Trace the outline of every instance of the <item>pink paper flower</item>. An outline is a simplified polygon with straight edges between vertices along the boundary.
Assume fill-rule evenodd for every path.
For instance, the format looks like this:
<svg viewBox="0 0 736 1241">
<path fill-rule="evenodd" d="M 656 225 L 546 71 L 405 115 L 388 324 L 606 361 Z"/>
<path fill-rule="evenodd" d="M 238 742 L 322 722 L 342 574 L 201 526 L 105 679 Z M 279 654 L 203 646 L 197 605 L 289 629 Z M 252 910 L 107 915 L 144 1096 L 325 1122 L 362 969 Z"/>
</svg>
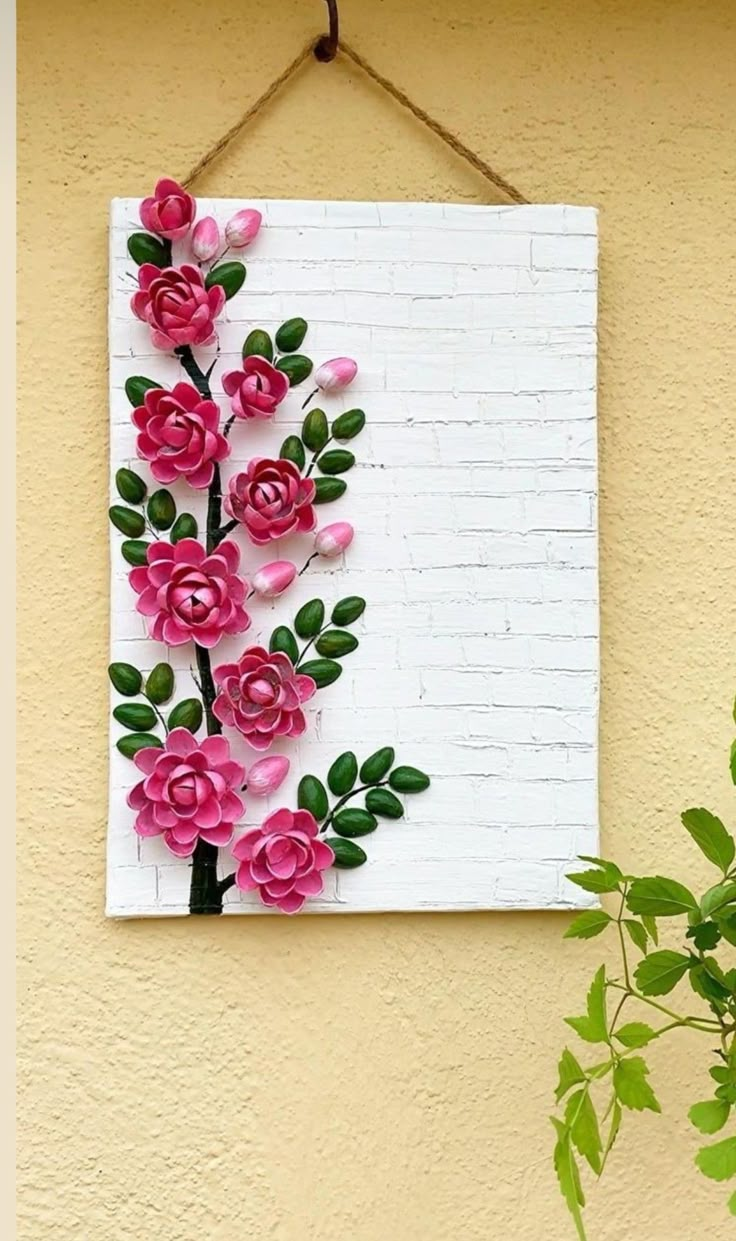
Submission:
<svg viewBox="0 0 736 1241">
<path fill-rule="evenodd" d="M 139 457 L 150 462 L 151 471 L 156 481 L 167 484 L 182 476 L 193 488 L 207 488 L 213 479 L 215 463 L 222 461 L 230 452 L 229 442 L 219 431 L 219 410 L 214 401 L 204 399 L 193 385 L 181 382 L 175 385 L 171 392 L 161 389 L 150 389 L 145 393 L 143 404 L 133 411 L 132 419 L 139 432 L 136 446 Z"/>
<path fill-rule="evenodd" d="M 245 472 L 233 476 L 229 481 L 229 492 L 222 502 L 226 512 L 244 526 L 253 542 L 260 545 L 295 532 L 311 531 L 317 525 L 313 503 L 316 490 L 314 480 L 303 478 L 296 464 L 286 459 L 253 458 L 248 464 Z"/>
<path fill-rule="evenodd" d="M 313 678 L 296 672 L 290 658 L 283 652 L 268 653 L 263 647 L 255 646 L 246 649 L 237 663 L 219 665 L 212 673 L 219 690 L 213 708 L 214 715 L 222 723 L 238 730 L 253 749 L 266 751 L 277 737 L 299 737 L 305 732 L 307 725 L 301 706 L 315 694 L 316 686 Z"/>
<path fill-rule="evenodd" d="M 231 408 L 236 417 L 244 419 L 270 418 L 289 390 L 289 382 L 287 376 L 275 367 L 266 359 L 258 355 L 250 355 L 244 361 L 242 369 L 226 372 L 222 378 L 223 389 L 231 399 Z"/>
<path fill-rule="evenodd" d="M 217 284 L 205 290 L 204 278 L 198 268 L 190 264 L 160 269 L 154 265 L 143 263 L 138 272 L 140 289 L 131 298 L 131 307 L 136 317 L 150 326 L 153 345 L 160 350 L 171 350 L 186 345 L 210 345 L 216 338 L 214 320 L 223 308 L 226 298 L 224 289 Z"/>
<path fill-rule="evenodd" d="M 236 213 L 227 223 L 225 227 L 225 236 L 228 246 L 234 248 L 243 248 L 253 241 L 260 229 L 262 220 L 262 214 L 257 209 L 243 209 Z"/>
<path fill-rule="evenodd" d="M 318 368 L 314 378 L 317 388 L 326 393 L 333 394 L 342 390 L 350 384 L 356 376 L 358 369 L 357 363 L 352 359 L 345 357 L 338 357 L 325 362 Z"/>
<path fill-rule="evenodd" d="M 239 548 L 231 541 L 222 541 L 210 555 L 196 539 L 186 538 L 173 545 L 159 540 L 148 545 L 147 565 L 134 568 L 129 575 L 130 584 L 138 596 L 136 611 L 149 618 L 150 637 L 175 647 L 191 640 L 206 648 L 214 647 L 224 635 L 241 633 L 250 626 L 251 619 L 243 606 L 248 583 L 237 575 L 240 558 Z"/>
<path fill-rule="evenodd" d="M 231 758 L 228 740 L 220 736 L 210 736 L 199 743 L 187 728 L 175 728 L 168 734 L 163 748 L 144 748 L 135 753 L 134 762 L 146 777 L 129 792 L 127 804 L 138 812 L 134 826 L 140 837 L 163 835 L 166 846 L 178 857 L 190 857 L 199 839 L 218 846 L 230 844 L 235 821 L 244 813 L 244 803 L 236 790 L 241 787 L 245 774 L 243 766 Z"/>
<path fill-rule="evenodd" d="M 196 258 L 201 261 L 208 261 L 216 255 L 220 245 L 220 233 L 216 220 L 212 216 L 207 216 L 198 221 L 193 230 L 191 243 L 193 252 Z"/>
<path fill-rule="evenodd" d="M 289 771 L 290 763 L 288 757 L 277 755 L 258 760 L 247 773 L 247 789 L 249 794 L 258 797 L 265 797 L 279 788 Z"/>
<path fill-rule="evenodd" d="M 281 595 L 293 582 L 297 573 L 296 565 L 288 561 L 274 561 L 258 569 L 254 574 L 252 580 L 252 589 L 263 598 L 275 598 Z"/>
<path fill-rule="evenodd" d="M 352 542 L 354 535 L 353 526 L 346 522 L 337 522 L 322 528 L 315 536 L 315 549 L 320 556 L 327 558 L 332 558 L 341 554 Z"/>
<path fill-rule="evenodd" d="M 146 198 L 141 202 L 139 213 L 142 224 L 149 231 L 169 240 L 179 240 L 187 234 L 195 217 L 196 211 L 195 199 L 180 185 L 172 178 L 161 178 L 156 184 L 153 195 Z"/>
<path fill-rule="evenodd" d="M 296 913 L 302 908 L 307 897 L 319 895 L 323 889 L 322 872 L 334 863 L 334 851 L 318 837 L 318 826 L 312 814 L 305 810 L 293 811 L 283 808 L 269 815 L 260 827 L 248 831 L 235 842 L 232 853 L 240 863 L 236 872 L 236 884 L 242 892 L 257 890 L 264 905 L 275 907 L 288 914 Z"/>
</svg>

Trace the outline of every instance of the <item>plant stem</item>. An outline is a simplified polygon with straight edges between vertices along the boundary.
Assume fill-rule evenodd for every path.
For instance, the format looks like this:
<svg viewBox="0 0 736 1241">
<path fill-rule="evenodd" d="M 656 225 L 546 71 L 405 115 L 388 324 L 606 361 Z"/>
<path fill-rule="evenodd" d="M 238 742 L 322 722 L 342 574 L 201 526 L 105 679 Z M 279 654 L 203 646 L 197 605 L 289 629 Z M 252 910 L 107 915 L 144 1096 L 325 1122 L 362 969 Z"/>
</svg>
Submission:
<svg viewBox="0 0 736 1241">
<path fill-rule="evenodd" d="M 609 982 L 608 986 L 625 992 L 633 998 L 659 1011 L 673 1019 L 677 1024 L 709 1033 L 720 1033 L 720 1028 L 717 1022 L 710 1022 L 706 1019 L 694 1017 L 682 1017 L 672 1010 L 645 996 L 634 990 L 629 986 L 614 982 Z"/>
<path fill-rule="evenodd" d="M 300 570 L 299 570 L 297 575 L 300 576 L 304 573 L 311 563 L 319 554 L 318 552 L 313 552 L 308 558 Z"/>
<path fill-rule="evenodd" d="M 331 825 L 335 816 L 346 802 L 361 793 L 373 788 L 383 787 L 389 782 L 384 780 L 369 784 L 364 785 L 356 788 L 345 794 L 334 806 L 321 826 L 320 831 L 325 833 Z"/>
<path fill-rule="evenodd" d="M 625 901 L 628 885 L 624 882 L 619 910 L 616 920 L 622 955 L 625 980 L 627 988 L 631 989 L 628 961 L 622 921 L 625 905 Z"/>
</svg>

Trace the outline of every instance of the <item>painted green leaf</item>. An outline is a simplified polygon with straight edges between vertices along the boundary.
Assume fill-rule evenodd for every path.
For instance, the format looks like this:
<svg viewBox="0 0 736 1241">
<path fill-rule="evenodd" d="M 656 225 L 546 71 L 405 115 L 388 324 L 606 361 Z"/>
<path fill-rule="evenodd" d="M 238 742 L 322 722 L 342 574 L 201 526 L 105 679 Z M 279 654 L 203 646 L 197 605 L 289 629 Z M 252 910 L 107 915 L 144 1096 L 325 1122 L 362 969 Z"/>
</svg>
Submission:
<svg viewBox="0 0 736 1241">
<path fill-rule="evenodd" d="M 185 512 L 180 514 L 176 519 L 171 529 L 170 538 L 171 543 L 175 544 L 185 538 L 191 538 L 196 539 L 198 534 L 198 523 L 193 515 Z"/>
<path fill-rule="evenodd" d="M 302 441 L 298 435 L 291 435 L 284 440 L 279 451 L 279 457 L 294 463 L 300 471 L 303 470 L 306 462 L 306 457 Z"/>
<path fill-rule="evenodd" d="M 685 886 L 674 880 L 660 876 L 634 879 L 627 894 L 626 903 L 631 913 L 651 915 L 658 917 L 680 915 L 698 909 L 698 904 L 694 896 Z"/>
<path fill-rule="evenodd" d="M 325 843 L 331 847 L 335 855 L 334 865 L 339 868 L 350 869 L 358 867 L 367 861 L 367 856 L 363 849 L 353 841 L 334 836 L 325 838 Z"/>
<path fill-rule="evenodd" d="M 332 439 L 343 442 L 350 440 L 359 434 L 365 426 L 365 413 L 359 409 L 353 409 L 344 412 L 333 421 L 331 428 Z"/>
<path fill-rule="evenodd" d="M 289 380 L 290 387 L 295 387 L 306 379 L 313 369 L 313 361 L 306 356 L 294 353 L 281 358 L 276 362 L 276 368 L 285 374 Z"/>
<path fill-rule="evenodd" d="M 578 1151 L 587 1161 L 597 1175 L 600 1170 L 600 1158 L 602 1151 L 602 1144 L 594 1107 L 587 1088 L 576 1091 L 569 1097 L 565 1112 L 565 1122 L 569 1127 L 571 1140 Z"/>
<path fill-rule="evenodd" d="M 613 919 L 604 910 L 586 910 L 574 918 L 564 934 L 564 938 L 573 938 L 590 939 L 603 932 Z"/>
<path fill-rule="evenodd" d="M 575 1224 L 579 1241 L 587 1241 L 582 1219 L 580 1208 L 586 1204 L 572 1146 L 569 1129 L 556 1118 L 550 1117 L 557 1134 L 557 1138 L 553 1155 L 553 1162 L 562 1194 Z"/>
<path fill-rule="evenodd" d="M 137 232 L 130 235 L 127 240 L 127 248 L 131 257 L 138 266 L 149 263 L 161 268 L 171 266 L 171 246 L 170 242 L 143 232 Z"/>
<path fill-rule="evenodd" d="M 313 453 L 321 451 L 329 439 L 329 431 L 327 419 L 324 411 L 318 408 L 314 408 L 306 415 L 302 426 L 301 437 L 307 449 Z"/>
<path fill-rule="evenodd" d="M 586 1081 L 586 1075 L 575 1056 L 565 1047 L 562 1053 L 558 1066 L 559 1081 L 555 1091 L 555 1098 L 558 1103 L 572 1086 Z"/>
<path fill-rule="evenodd" d="M 566 1023 L 585 1041 L 595 1043 L 607 1041 L 607 1022 L 605 990 L 606 986 L 605 973 L 605 966 L 601 966 L 597 972 L 589 989 L 586 1004 L 586 1015 L 582 1017 L 571 1017 L 565 1018 Z"/>
<path fill-rule="evenodd" d="M 318 690 L 331 684 L 339 678 L 343 670 L 339 663 L 326 659 L 317 659 L 300 665 L 299 672 L 312 678 L 315 682 Z"/>
<path fill-rule="evenodd" d="M 649 1070 L 642 1057 L 629 1057 L 618 1062 L 613 1071 L 613 1083 L 617 1098 L 622 1105 L 632 1110 L 649 1110 L 660 1112 L 661 1108 L 647 1080 Z"/>
<path fill-rule="evenodd" d="M 284 322 L 278 329 L 275 336 L 276 347 L 283 353 L 292 353 L 300 348 L 305 338 L 308 328 L 307 321 L 299 317 L 295 317 Z"/>
<path fill-rule="evenodd" d="M 642 994 L 650 996 L 667 994 L 675 987 L 690 967 L 690 957 L 672 950 L 657 950 L 638 963 L 635 972 L 636 983 Z"/>
<path fill-rule="evenodd" d="M 372 788 L 366 793 L 365 804 L 368 811 L 375 815 L 393 820 L 401 819 L 404 814 L 404 808 L 400 800 L 390 790 L 383 788 Z"/>
<path fill-rule="evenodd" d="M 423 791 L 430 786 L 430 778 L 418 769 L 410 766 L 399 766 L 392 771 L 389 777 L 389 784 L 396 792 L 415 793 Z"/>
<path fill-rule="evenodd" d="M 348 838 L 361 837 L 375 831 L 377 827 L 377 821 L 374 815 L 368 811 L 352 807 L 339 811 L 332 820 L 333 829 L 342 837 Z"/>
<path fill-rule="evenodd" d="M 365 784 L 373 784 L 384 779 L 395 761 L 395 751 L 393 747 L 387 746 L 380 749 L 369 756 L 362 764 L 360 770 L 360 779 Z"/>
<path fill-rule="evenodd" d="M 567 875 L 568 880 L 587 891 L 598 894 L 607 893 L 617 890 L 619 882 L 617 877 L 606 869 L 590 869 L 585 871 L 571 873 Z"/>
<path fill-rule="evenodd" d="M 269 643 L 269 651 L 273 653 L 280 651 L 288 655 L 294 665 L 299 658 L 299 651 L 297 643 L 293 633 L 287 626 L 278 626 L 271 635 Z"/>
<path fill-rule="evenodd" d="M 161 740 L 153 734 L 147 733 L 130 733 L 118 739 L 116 746 L 120 753 L 126 757 L 132 759 L 139 750 L 152 747 L 159 748 L 163 748 L 163 744 Z"/>
<path fill-rule="evenodd" d="M 644 1046 L 654 1039 L 658 1037 L 657 1032 L 648 1024 L 641 1022 L 631 1022 L 622 1026 L 615 1032 L 615 1036 L 626 1048 L 639 1048 Z"/>
<path fill-rule="evenodd" d="M 337 475 L 345 473 L 355 465 L 355 455 L 344 449 L 335 449 L 324 452 L 317 460 L 317 467 L 323 475 Z"/>
<path fill-rule="evenodd" d="M 704 808 L 691 808 L 682 813 L 681 820 L 686 829 L 707 859 L 726 873 L 731 865 L 736 854 L 736 843 L 719 818 Z"/>
<path fill-rule="evenodd" d="M 149 390 L 162 388 L 161 384 L 148 378 L 141 376 L 134 376 L 128 378 L 125 383 L 125 391 L 128 399 L 133 406 L 137 407 L 143 404 L 145 393 Z"/>
<path fill-rule="evenodd" d="M 298 611 L 294 620 L 294 628 L 298 636 L 303 639 L 309 639 L 315 637 L 322 627 L 325 615 L 325 606 L 322 600 L 317 598 L 307 602 Z"/>
<path fill-rule="evenodd" d="M 648 949 L 648 939 L 646 930 L 641 922 L 631 919 L 623 919 L 623 924 L 632 941 L 641 952 L 646 953 Z"/>
<path fill-rule="evenodd" d="M 359 644 L 358 639 L 351 634 L 340 630 L 328 630 L 319 637 L 315 644 L 315 649 L 319 654 L 329 658 L 340 658 L 356 650 Z"/>
<path fill-rule="evenodd" d="M 141 672 L 132 665 L 122 662 L 114 662 L 109 665 L 108 674 L 111 682 L 118 693 L 127 697 L 133 697 L 140 692 L 143 681 Z"/>
<path fill-rule="evenodd" d="M 109 508 L 109 517 L 112 524 L 129 539 L 137 539 L 145 532 L 145 522 L 142 514 L 121 505 L 114 505 Z"/>
<path fill-rule="evenodd" d="M 193 733 L 197 731 L 201 725 L 203 717 L 203 707 L 200 698 L 191 698 L 180 701 L 170 712 L 167 722 L 169 729 L 180 727 L 186 728 Z"/>
<path fill-rule="evenodd" d="M 231 299 L 241 288 L 246 278 L 246 267 L 240 262 L 234 261 L 219 264 L 208 272 L 205 278 L 205 286 L 208 290 L 215 286 L 219 286 L 224 289 L 227 300 Z"/>
<path fill-rule="evenodd" d="M 358 772 L 357 758 L 353 752 L 348 751 L 340 755 L 332 764 L 327 775 L 327 782 L 330 790 L 336 797 L 342 797 L 354 787 Z"/>
<path fill-rule="evenodd" d="M 146 540 L 130 539 L 123 542 L 121 546 L 121 552 L 126 562 L 136 567 L 139 567 L 147 564 L 147 552 L 149 544 Z"/>
<path fill-rule="evenodd" d="M 156 726 L 156 715 L 152 708 L 146 704 L 134 703 L 127 703 L 116 706 L 113 711 L 113 715 L 116 721 L 125 727 L 137 732 L 146 732 Z"/>
<path fill-rule="evenodd" d="M 315 479 L 315 495 L 314 504 L 320 504 L 329 503 L 334 501 L 341 497 L 345 492 L 347 488 L 346 482 L 343 479 L 323 477 Z"/>
<path fill-rule="evenodd" d="M 253 329 L 248 335 L 245 340 L 242 349 L 242 355 L 243 359 L 255 355 L 263 357 L 271 363 L 274 355 L 273 343 L 269 333 L 262 329 Z"/>
<path fill-rule="evenodd" d="M 126 468 L 121 468 L 116 472 L 115 479 L 117 490 L 122 499 L 128 504 L 141 504 L 145 498 L 147 491 L 147 487 L 143 478 L 134 471 Z"/>
<path fill-rule="evenodd" d="M 364 612 L 366 605 L 365 599 L 355 596 L 349 596 L 339 601 L 334 607 L 332 611 L 331 618 L 332 623 L 339 626 L 347 626 L 355 622 Z"/>
<path fill-rule="evenodd" d="M 167 489 L 163 488 L 153 493 L 149 498 L 146 509 L 149 520 L 156 529 L 163 531 L 168 530 L 173 524 L 176 517 L 176 505 L 172 495 Z"/>
<path fill-rule="evenodd" d="M 701 1133 L 709 1135 L 718 1132 L 727 1121 L 730 1111 L 729 1103 L 721 1099 L 715 1099 L 697 1103 L 690 1108 L 688 1115 L 691 1122 Z"/>
<path fill-rule="evenodd" d="M 161 705 L 169 701 L 173 693 L 175 680 L 173 670 L 167 662 L 160 662 L 153 668 L 146 681 L 144 691 L 151 702 L 157 705 Z"/>
<path fill-rule="evenodd" d="M 327 793 L 323 784 L 317 777 L 307 774 L 299 781 L 297 803 L 299 808 L 309 811 L 319 823 L 324 820 L 328 813 L 329 805 Z"/>
<path fill-rule="evenodd" d="M 695 1163 L 703 1174 L 711 1179 L 718 1181 L 724 1181 L 736 1175 L 736 1136 L 732 1136 L 712 1145 L 701 1148 L 695 1158 Z"/>
</svg>

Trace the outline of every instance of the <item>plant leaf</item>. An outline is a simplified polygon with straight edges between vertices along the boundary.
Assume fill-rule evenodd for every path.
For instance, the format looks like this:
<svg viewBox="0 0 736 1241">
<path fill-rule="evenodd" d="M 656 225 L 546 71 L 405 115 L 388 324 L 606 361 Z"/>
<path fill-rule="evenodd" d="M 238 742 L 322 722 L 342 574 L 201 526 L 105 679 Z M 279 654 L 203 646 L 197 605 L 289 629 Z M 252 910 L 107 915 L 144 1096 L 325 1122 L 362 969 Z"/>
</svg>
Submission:
<svg viewBox="0 0 736 1241">
<path fill-rule="evenodd" d="M 647 1024 L 642 1022 L 631 1022 L 623 1026 L 615 1032 L 615 1036 L 626 1048 L 640 1048 L 659 1036 L 657 1032 Z"/>
<path fill-rule="evenodd" d="M 686 932 L 686 937 L 692 940 L 698 950 L 702 952 L 710 951 L 716 947 L 721 938 L 721 932 L 717 924 L 711 921 L 706 921 L 690 927 Z"/>
<path fill-rule="evenodd" d="M 665 949 L 651 953 L 638 964 L 635 970 L 635 977 L 637 985 L 643 994 L 650 996 L 667 994 L 675 987 L 690 967 L 691 958 L 673 950 Z"/>
<path fill-rule="evenodd" d="M 641 921 L 649 937 L 656 946 L 659 942 L 658 937 L 658 932 L 655 918 L 651 915 L 641 915 Z"/>
<path fill-rule="evenodd" d="M 553 1162 L 562 1194 L 575 1223 L 579 1241 L 586 1241 L 585 1233 L 580 1208 L 586 1204 L 573 1151 L 568 1128 L 556 1118 L 552 1116 L 551 1121 L 558 1135 L 553 1154 Z"/>
<path fill-rule="evenodd" d="M 571 1017 L 565 1018 L 566 1023 L 571 1026 L 584 1041 L 595 1043 L 607 1041 L 607 1026 L 605 988 L 605 966 L 601 966 L 595 976 L 588 992 L 587 999 L 587 1014 L 583 1017 Z"/>
<path fill-rule="evenodd" d="M 558 1066 L 559 1080 L 555 1092 L 555 1098 L 558 1103 L 571 1087 L 586 1080 L 586 1075 L 576 1058 L 566 1047 L 562 1053 Z"/>
<path fill-rule="evenodd" d="M 648 948 L 647 934 L 643 924 L 632 919 L 624 919 L 623 924 L 632 941 L 635 945 L 642 953 L 646 953 Z"/>
<path fill-rule="evenodd" d="M 698 910 L 698 904 L 692 893 L 683 885 L 674 880 L 660 876 L 635 879 L 632 883 L 626 898 L 626 904 L 631 912 L 638 915 L 675 916 Z"/>
<path fill-rule="evenodd" d="M 720 1130 L 727 1121 L 730 1111 L 730 1106 L 727 1101 L 720 1099 L 714 1099 L 697 1103 L 691 1107 L 688 1113 L 688 1117 L 693 1125 L 703 1134 L 713 1134 Z"/>
<path fill-rule="evenodd" d="M 611 923 L 612 919 L 604 910 L 586 910 L 574 918 L 564 934 L 563 938 L 573 938 L 590 939 L 601 933 Z"/>
<path fill-rule="evenodd" d="M 736 843 L 719 818 L 704 808 L 693 808 L 682 812 L 681 820 L 686 829 L 707 859 L 722 870 L 725 875 L 736 856 Z"/>
<path fill-rule="evenodd" d="M 703 1174 L 713 1180 L 722 1181 L 729 1179 L 736 1174 L 736 1136 L 732 1136 L 717 1143 L 701 1148 L 695 1158 L 695 1163 Z"/>
<path fill-rule="evenodd" d="M 646 1078 L 650 1072 L 642 1057 L 630 1057 L 619 1061 L 613 1071 L 614 1090 L 620 1103 L 632 1110 L 649 1110 L 660 1112 L 661 1108 Z"/>
<path fill-rule="evenodd" d="M 590 869 L 582 872 L 574 872 L 567 875 L 568 880 L 587 891 L 598 894 L 616 891 L 620 881 L 615 872 L 604 869 Z"/>
<path fill-rule="evenodd" d="M 736 900 L 736 882 L 728 881 L 716 885 L 708 890 L 701 899 L 700 905 L 701 916 L 705 919 Z"/>
<path fill-rule="evenodd" d="M 571 1139 L 578 1151 L 587 1161 L 597 1175 L 600 1171 L 600 1156 L 603 1149 L 595 1110 L 588 1091 L 584 1088 L 569 1096 L 565 1114 L 565 1123 L 569 1126 Z"/>
</svg>

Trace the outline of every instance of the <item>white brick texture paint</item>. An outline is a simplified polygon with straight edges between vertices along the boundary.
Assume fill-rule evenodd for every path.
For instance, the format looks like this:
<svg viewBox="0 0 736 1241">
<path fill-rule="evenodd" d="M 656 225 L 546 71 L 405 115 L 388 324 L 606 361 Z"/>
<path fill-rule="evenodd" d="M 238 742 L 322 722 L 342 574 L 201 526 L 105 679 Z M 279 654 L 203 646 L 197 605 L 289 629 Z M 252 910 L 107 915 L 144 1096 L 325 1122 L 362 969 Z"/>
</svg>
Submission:
<svg viewBox="0 0 736 1241">
<path fill-rule="evenodd" d="M 343 499 L 317 510 L 321 524 L 346 519 L 357 529 L 354 542 L 340 562 L 317 561 L 276 604 L 255 604 L 249 633 L 217 647 L 215 663 L 235 657 L 318 594 L 330 605 L 345 595 L 362 595 L 368 606 L 356 628 L 361 647 L 344 661 L 343 677 L 308 703 L 309 728 L 303 739 L 274 747 L 292 760 L 289 778 L 271 800 L 247 800 L 243 826 L 257 823 L 279 804 L 295 806 L 297 781 L 306 771 L 323 776 L 338 753 L 354 748 L 360 761 L 381 745 L 395 745 L 398 762 L 414 764 L 432 775 L 428 792 L 406 798 L 406 819 L 383 823 L 365 842 L 369 863 L 354 871 L 328 871 L 325 892 L 304 907 L 311 912 L 577 908 L 591 901 L 564 878 L 578 852 L 597 853 L 597 736 L 598 668 L 596 394 L 596 212 L 571 206 L 483 207 L 431 204 L 200 200 L 198 211 L 224 221 L 240 207 L 258 206 L 265 220 L 257 241 L 243 256 L 249 270 L 244 288 L 227 304 L 219 326 L 220 354 L 213 376 L 213 393 L 227 415 L 220 375 L 239 363 L 243 339 L 255 325 L 274 331 L 284 319 L 302 315 L 310 324 L 302 350 L 318 362 L 343 353 L 357 358 L 361 373 L 347 393 L 321 402 L 330 417 L 356 405 L 366 410 L 367 427 L 351 445 L 358 459 Z M 187 914 L 190 868 L 155 839 L 139 839 L 125 797 L 139 773 L 114 745 L 123 730 L 111 723 L 107 911 L 112 916 Z M 140 373 L 170 385 L 185 377 L 176 358 L 153 349 L 147 328 L 133 317 L 129 305 L 135 268 L 126 251 L 126 237 L 139 226 L 136 199 L 112 203 L 110 323 L 111 496 L 118 467 L 136 466 L 135 439 L 123 383 Z M 190 647 L 167 649 L 146 637 L 114 529 L 111 538 L 111 657 L 147 669 L 168 657 L 177 674 L 177 698 L 193 692 Z M 271 426 L 235 425 L 224 480 L 253 456 L 274 455 L 285 436 L 300 427 L 301 388 L 288 396 Z M 245 573 L 276 557 L 302 563 L 311 548 L 311 536 L 298 536 L 259 550 L 238 533 Z M 204 519 L 205 496 L 180 483 L 172 486 L 179 508 Z M 265 913 L 256 895 L 229 890 L 225 913 Z M 255 755 L 230 734 L 235 755 L 248 765 Z M 195 351 L 206 368 L 215 357 L 214 348 Z M 228 849 L 221 851 L 221 874 L 233 869 Z"/>
</svg>

